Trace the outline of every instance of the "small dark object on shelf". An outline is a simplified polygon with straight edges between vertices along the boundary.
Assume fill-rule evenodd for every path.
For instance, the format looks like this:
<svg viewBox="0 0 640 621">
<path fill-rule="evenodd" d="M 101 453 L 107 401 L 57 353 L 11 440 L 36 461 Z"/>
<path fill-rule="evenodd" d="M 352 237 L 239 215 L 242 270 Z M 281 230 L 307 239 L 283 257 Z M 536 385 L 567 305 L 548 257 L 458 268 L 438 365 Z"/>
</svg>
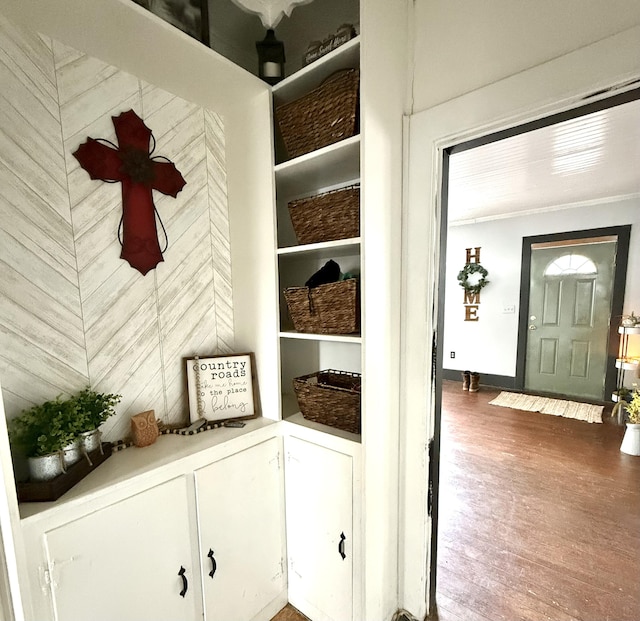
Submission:
<svg viewBox="0 0 640 621">
<path fill-rule="evenodd" d="M 97 449 L 88 453 L 91 464 L 84 455 L 81 460 L 67 467 L 67 472 L 49 481 L 37 481 L 18 482 L 17 487 L 18 502 L 40 502 L 56 500 L 70 489 L 112 455 L 112 443 L 102 442 L 102 449 Z"/>
<path fill-rule="evenodd" d="M 305 286 L 311 289 L 321 285 L 336 282 L 340 279 L 340 265 L 334 261 L 330 259 L 316 272 L 306 281 Z"/>
<path fill-rule="evenodd" d="M 359 132 L 358 115 L 359 69 L 346 69 L 338 71 L 325 80 L 320 86 L 298 99 L 281 105 L 276 108 L 276 116 L 289 158 L 294 158 L 353 136 Z"/>
<path fill-rule="evenodd" d="M 243 428 L 247 425 L 244 422 L 235 420 L 231 420 L 229 421 L 225 421 L 223 424 L 224 427 L 229 428 Z"/>
<path fill-rule="evenodd" d="M 359 213 L 360 209 L 360 186 L 350 186 L 321 194 L 292 201 L 288 203 L 289 213 L 296 237 L 299 244 L 309 244 L 358 237 L 360 233 Z"/>
<path fill-rule="evenodd" d="M 299 377 L 293 380 L 294 388 L 301 412 L 305 419 L 324 424 L 353 433 L 361 433 L 361 374 L 329 369 Z"/>
</svg>

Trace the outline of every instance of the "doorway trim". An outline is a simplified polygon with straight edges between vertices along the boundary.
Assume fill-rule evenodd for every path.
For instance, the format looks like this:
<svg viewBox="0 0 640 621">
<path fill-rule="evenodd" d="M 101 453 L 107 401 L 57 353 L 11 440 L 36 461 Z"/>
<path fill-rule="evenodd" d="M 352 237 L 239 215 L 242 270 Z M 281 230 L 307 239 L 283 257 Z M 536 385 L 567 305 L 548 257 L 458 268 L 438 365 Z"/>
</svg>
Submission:
<svg viewBox="0 0 640 621">
<path fill-rule="evenodd" d="M 438 302 L 442 189 L 442 158 L 444 150 L 457 144 L 568 110 L 636 88 L 640 75 L 637 59 L 640 54 L 640 25 L 412 116 L 407 121 L 406 189 L 402 227 L 402 278 L 400 423 L 399 516 L 399 605 L 417 618 L 424 618 L 433 606 L 435 549 L 434 543 L 437 530 L 437 479 L 429 480 L 429 444 L 439 436 L 439 418 L 436 414 L 438 352 L 435 345 L 439 333 Z M 440 460 L 436 443 L 432 455 L 434 462 Z"/>
<path fill-rule="evenodd" d="M 516 388 L 524 391 L 525 381 L 526 351 L 528 328 L 529 286 L 531 262 L 531 249 L 533 244 L 549 242 L 567 241 L 597 237 L 612 236 L 617 237 L 617 244 L 608 339 L 608 349 L 604 390 L 605 400 L 615 389 L 617 371 L 615 365 L 619 345 L 618 324 L 614 318 L 622 316 L 626 281 L 631 225 L 610 227 L 532 236 L 523 238 L 522 252 L 520 293 L 516 369 Z"/>
</svg>

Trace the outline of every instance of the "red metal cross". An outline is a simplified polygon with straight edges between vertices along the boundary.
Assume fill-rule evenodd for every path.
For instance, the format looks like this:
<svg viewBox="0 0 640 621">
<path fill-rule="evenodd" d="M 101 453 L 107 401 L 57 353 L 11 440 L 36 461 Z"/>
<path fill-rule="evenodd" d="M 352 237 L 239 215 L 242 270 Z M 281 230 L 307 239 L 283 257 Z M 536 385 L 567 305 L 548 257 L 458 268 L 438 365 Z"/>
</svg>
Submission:
<svg viewBox="0 0 640 621">
<path fill-rule="evenodd" d="M 156 209 L 153 201 L 152 190 L 157 190 L 175 198 L 186 182 L 173 163 L 165 158 L 151 157 L 156 145 L 150 148 L 150 142 L 153 137 L 151 131 L 132 109 L 112 118 L 118 142 L 117 146 L 103 139 L 88 138 L 73 154 L 92 179 L 121 183 L 123 204 L 122 225 L 122 249 L 120 257 L 144 275 L 163 260 L 158 238 L 156 223 Z"/>
</svg>

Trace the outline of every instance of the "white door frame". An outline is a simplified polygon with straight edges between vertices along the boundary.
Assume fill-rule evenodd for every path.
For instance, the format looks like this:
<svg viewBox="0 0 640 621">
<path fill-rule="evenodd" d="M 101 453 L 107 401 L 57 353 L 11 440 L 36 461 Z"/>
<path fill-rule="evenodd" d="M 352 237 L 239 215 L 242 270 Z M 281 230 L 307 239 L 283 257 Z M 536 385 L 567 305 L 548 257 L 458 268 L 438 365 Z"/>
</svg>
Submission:
<svg viewBox="0 0 640 621">
<path fill-rule="evenodd" d="M 570 109 L 633 88 L 631 83 L 640 77 L 640 27 L 635 27 L 410 117 L 405 122 L 406 153 L 408 157 L 405 163 L 405 199 L 403 219 L 403 240 L 401 386 L 400 543 L 399 605 L 414 616 L 423 620 L 431 604 L 430 599 L 432 551 L 432 536 L 436 528 L 428 514 L 429 486 L 427 482 L 429 469 L 428 446 L 436 428 L 436 382 L 432 343 L 437 330 L 438 276 L 440 257 L 440 227 L 443 150 L 454 145 Z M 435 461 L 439 459 L 436 437 Z M 433 492 L 437 501 L 437 485 Z"/>
</svg>

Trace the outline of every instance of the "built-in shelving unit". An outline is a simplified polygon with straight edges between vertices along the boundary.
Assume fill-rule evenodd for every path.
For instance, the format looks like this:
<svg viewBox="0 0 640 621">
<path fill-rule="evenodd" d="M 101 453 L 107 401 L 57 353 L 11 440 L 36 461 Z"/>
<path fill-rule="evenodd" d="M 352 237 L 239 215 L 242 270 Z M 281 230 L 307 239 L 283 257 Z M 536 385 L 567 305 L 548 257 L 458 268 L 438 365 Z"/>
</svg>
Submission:
<svg viewBox="0 0 640 621">
<path fill-rule="evenodd" d="M 629 356 L 629 336 L 640 335 L 640 326 L 636 326 L 630 327 L 620 326 L 617 331 L 621 335 L 620 352 L 620 357 L 616 359 L 615 365 L 618 370 L 617 381 L 616 387 L 618 391 L 629 387 L 625 386 L 627 372 L 633 371 L 636 379 L 640 365 L 640 359 L 638 358 Z M 618 402 L 618 394 L 614 393 L 612 397 L 613 402 Z"/>
<path fill-rule="evenodd" d="M 362 336 L 358 334 L 334 335 L 301 333 L 294 330 L 283 293 L 285 288 L 304 285 L 307 279 L 329 259 L 337 260 L 342 272 L 361 273 L 361 237 L 308 244 L 298 244 L 289 214 L 288 204 L 293 200 L 357 184 L 360 180 L 360 136 L 356 135 L 293 159 L 287 159 L 283 145 L 276 139 L 275 167 L 277 238 L 278 285 L 280 293 L 280 351 L 282 402 L 282 415 L 285 420 L 320 432 L 359 442 L 360 436 L 305 420 L 299 412 L 293 389 L 293 378 L 329 368 L 361 373 L 362 367 Z M 297 99 L 316 88 L 328 77 L 338 70 L 359 67 L 360 38 L 357 37 L 279 83 L 273 89 L 274 107 Z"/>
</svg>

